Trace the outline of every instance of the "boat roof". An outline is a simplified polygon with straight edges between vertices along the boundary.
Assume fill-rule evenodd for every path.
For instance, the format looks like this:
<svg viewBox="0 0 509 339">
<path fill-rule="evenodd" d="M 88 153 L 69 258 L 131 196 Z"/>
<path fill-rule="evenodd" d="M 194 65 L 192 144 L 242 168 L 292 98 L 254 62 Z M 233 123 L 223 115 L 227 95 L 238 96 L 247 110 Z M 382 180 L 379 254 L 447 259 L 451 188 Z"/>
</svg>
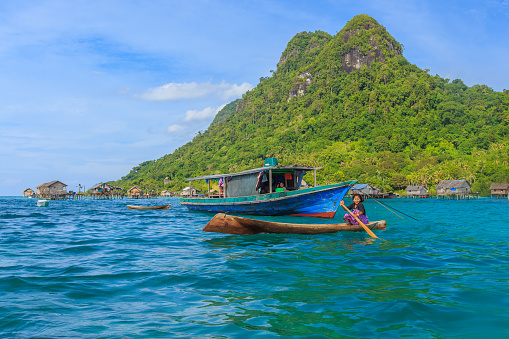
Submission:
<svg viewBox="0 0 509 339">
<path fill-rule="evenodd" d="M 187 181 L 199 180 L 210 179 L 217 179 L 226 177 L 241 176 L 268 170 L 275 170 L 273 169 L 282 170 L 302 170 L 306 171 L 322 169 L 324 167 L 314 167 L 297 165 L 285 166 L 278 165 L 276 166 L 270 166 L 252 169 L 241 172 L 236 173 L 224 174 L 220 174 L 208 175 L 184 179 Z"/>
</svg>

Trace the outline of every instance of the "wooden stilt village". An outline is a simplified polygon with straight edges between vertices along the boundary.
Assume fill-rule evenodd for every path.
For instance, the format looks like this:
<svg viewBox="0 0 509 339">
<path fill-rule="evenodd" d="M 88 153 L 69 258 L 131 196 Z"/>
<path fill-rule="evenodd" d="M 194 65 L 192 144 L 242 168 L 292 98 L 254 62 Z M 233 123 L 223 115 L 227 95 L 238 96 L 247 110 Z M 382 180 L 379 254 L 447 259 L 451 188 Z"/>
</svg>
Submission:
<svg viewBox="0 0 509 339">
<path fill-rule="evenodd" d="M 132 187 L 126 191 L 119 187 L 115 187 L 106 183 L 98 183 L 89 188 L 87 191 L 85 186 L 77 185 L 78 191 L 67 190 L 68 185 L 67 185 L 60 181 L 55 180 L 50 182 L 44 183 L 37 186 L 35 191 L 29 187 L 23 191 L 23 198 L 34 198 L 50 200 L 76 200 L 91 199 L 95 200 L 114 199 L 154 199 L 160 197 L 166 197 L 175 196 L 176 192 L 170 192 L 166 190 L 159 193 L 157 190 L 143 190 L 136 186 Z"/>
<path fill-rule="evenodd" d="M 471 191 L 471 184 L 466 180 L 463 179 L 459 180 L 443 180 L 438 183 L 435 189 L 437 191 L 433 196 L 425 185 L 409 185 L 406 189 L 406 195 L 398 195 L 391 192 L 383 194 L 379 188 L 365 184 L 357 184 L 352 187 L 350 191 L 350 195 L 359 194 L 365 199 L 371 199 L 369 198 L 380 199 L 405 198 L 417 199 L 422 198 L 430 198 L 435 197 L 442 200 L 468 200 L 479 199 L 480 193 Z M 509 199 L 509 183 L 493 183 L 490 187 L 491 194 L 490 197 L 500 199 Z"/>
<path fill-rule="evenodd" d="M 165 190 L 159 192 L 155 189 L 149 190 L 133 186 L 127 190 L 104 183 L 98 183 L 94 185 L 87 191 L 81 184 L 77 186 L 78 191 L 67 190 L 67 185 L 57 180 L 37 185 L 35 191 L 30 188 L 25 189 L 22 193 L 24 198 L 33 198 L 53 200 L 74 200 L 91 199 L 95 200 L 108 199 L 152 199 L 160 197 L 191 196 L 199 195 L 197 191 L 194 187 L 191 195 L 189 192 L 189 187 L 185 187 L 182 192 L 172 192 Z M 359 194 L 365 199 L 381 199 L 408 198 L 412 199 L 431 198 L 435 197 L 442 200 L 466 200 L 479 199 L 479 192 L 472 192 L 470 183 L 466 180 L 463 179 L 459 180 L 443 180 L 439 182 L 435 188 L 435 194 L 431 194 L 426 185 L 409 185 L 406 187 L 405 194 L 384 193 L 377 187 L 366 184 L 355 184 L 350 190 L 349 195 Z M 489 197 L 499 199 L 509 199 L 509 183 L 492 183 L 490 187 L 491 195 Z"/>
</svg>

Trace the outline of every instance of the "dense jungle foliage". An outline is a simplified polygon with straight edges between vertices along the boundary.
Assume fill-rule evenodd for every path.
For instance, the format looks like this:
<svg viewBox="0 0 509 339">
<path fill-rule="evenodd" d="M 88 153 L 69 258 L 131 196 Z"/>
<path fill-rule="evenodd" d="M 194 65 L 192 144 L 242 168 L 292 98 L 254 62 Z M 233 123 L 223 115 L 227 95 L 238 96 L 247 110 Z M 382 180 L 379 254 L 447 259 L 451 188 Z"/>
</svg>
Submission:
<svg viewBox="0 0 509 339">
<path fill-rule="evenodd" d="M 439 181 L 445 179 L 467 179 L 472 185 L 472 190 L 488 196 L 490 183 L 509 182 L 509 91 L 497 92 L 485 85 L 466 86 L 459 78 L 453 81 L 432 75 L 407 61 L 402 55 L 403 47 L 385 29 L 368 15 L 355 16 L 335 37 L 320 31 L 299 33 L 289 42 L 272 76 L 260 78 L 260 83 L 240 99 L 229 104 L 219 113 L 206 131 L 201 132 L 190 142 L 157 160 L 143 162 L 115 184 L 127 189 L 136 184 L 139 188 L 177 191 L 186 186 L 185 178 L 208 174 L 234 172 L 262 166 L 265 157 L 276 157 L 282 165 L 298 164 L 324 167 L 318 174 L 318 182 L 322 184 L 354 179 L 391 191 L 403 191 L 408 184 L 423 184 L 432 190 Z M 344 71 L 345 67 L 356 62 L 363 66 L 353 71 Z M 204 189 L 205 183 L 194 182 L 193 186 Z M 172 181 L 166 185 L 162 183 L 166 176 Z M 361 57 L 354 61 L 356 53 Z"/>
</svg>

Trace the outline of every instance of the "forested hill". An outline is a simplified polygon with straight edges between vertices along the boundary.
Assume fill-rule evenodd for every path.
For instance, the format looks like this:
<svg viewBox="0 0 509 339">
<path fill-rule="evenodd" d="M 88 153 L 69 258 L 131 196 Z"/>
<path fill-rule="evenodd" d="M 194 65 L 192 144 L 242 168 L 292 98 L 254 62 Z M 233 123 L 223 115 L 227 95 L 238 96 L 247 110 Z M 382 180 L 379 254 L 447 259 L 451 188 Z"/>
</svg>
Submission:
<svg viewBox="0 0 509 339">
<path fill-rule="evenodd" d="M 389 190 L 402 190 L 409 184 L 424 184 L 432 188 L 442 179 L 468 179 L 476 190 L 488 195 L 491 182 L 509 182 L 509 91 L 497 92 L 485 85 L 466 86 L 460 79 L 451 80 L 431 75 L 407 61 L 402 54 L 404 48 L 377 21 L 366 15 L 358 15 L 348 22 L 344 28 L 334 36 L 321 31 L 300 33 L 291 39 L 270 77 L 262 77 L 259 84 L 240 99 L 229 104 L 219 113 L 206 131 L 200 133 L 190 142 L 157 160 L 142 163 L 115 184 L 125 188 L 135 185 L 145 189 L 178 190 L 185 186 L 184 178 L 215 173 L 225 173 L 263 166 L 264 157 L 277 157 L 280 164 L 293 164 L 325 166 L 318 174 L 319 183 L 327 183 L 355 179 Z M 163 186 L 165 176 L 172 181 Z"/>
</svg>

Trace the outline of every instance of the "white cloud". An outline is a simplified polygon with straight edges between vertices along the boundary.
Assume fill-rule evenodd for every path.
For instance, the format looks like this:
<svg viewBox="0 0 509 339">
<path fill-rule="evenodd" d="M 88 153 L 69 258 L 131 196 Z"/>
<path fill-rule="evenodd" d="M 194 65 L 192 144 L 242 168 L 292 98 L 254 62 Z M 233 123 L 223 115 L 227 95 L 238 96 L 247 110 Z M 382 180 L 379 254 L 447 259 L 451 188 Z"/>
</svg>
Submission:
<svg viewBox="0 0 509 339">
<path fill-rule="evenodd" d="M 223 82 L 219 84 L 205 83 L 200 83 L 192 82 L 190 83 L 169 83 L 159 87 L 149 89 L 139 96 L 141 99 L 149 101 L 174 101 L 184 99 L 191 99 L 201 97 L 208 95 L 214 95 L 224 100 L 240 96 L 247 91 L 254 87 L 248 83 L 244 83 L 240 85 L 227 83 Z"/>
<path fill-rule="evenodd" d="M 254 87 L 250 84 L 245 82 L 244 83 L 239 86 L 240 85 L 233 84 L 229 89 L 225 89 L 222 96 L 222 99 L 225 100 L 232 98 L 240 97 L 246 92 L 252 89 Z"/>
<path fill-rule="evenodd" d="M 202 120 L 210 118 L 212 118 L 222 109 L 227 105 L 225 104 L 224 104 L 217 108 L 208 107 L 200 111 L 194 110 L 190 110 L 186 112 L 186 117 L 185 115 L 184 121 L 198 120 Z"/>
<path fill-rule="evenodd" d="M 169 126 L 167 130 L 168 133 L 173 133 L 182 131 L 186 129 L 186 127 L 181 125 L 176 124 L 172 124 L 174 125 Z"/>
</svg>

